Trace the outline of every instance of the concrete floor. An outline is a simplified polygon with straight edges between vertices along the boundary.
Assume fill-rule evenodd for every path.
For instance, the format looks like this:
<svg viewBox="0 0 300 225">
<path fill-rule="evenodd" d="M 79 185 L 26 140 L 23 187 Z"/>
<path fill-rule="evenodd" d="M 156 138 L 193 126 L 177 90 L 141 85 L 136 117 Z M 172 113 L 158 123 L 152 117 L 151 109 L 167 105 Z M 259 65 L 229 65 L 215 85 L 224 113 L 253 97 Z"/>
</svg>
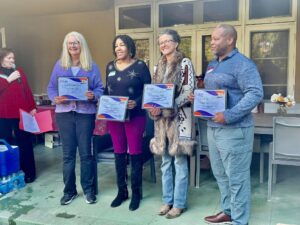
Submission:
<svg viewBox="0 0 300 225">
<path fill-rule="evenodd" d="M 67 206 L 62 206 L 58 203 L 62 195 L 63 186 L 61 168 L 61 160 L 62 156 L 60 147 L 53 149 L 46 148 L 42 145 L 37 145 L 35 149 L 38 177 L 35 182 L 18 191 L 12 192 L 4 196 L 0 197 L 0 225 L 102 225 L 161 225 L 165 224 L 176 225 L 204 225 L 203 217 L 210 215 L 219 211 L 219 194 L 217 186 L 210 171 L 201 171 L 202 179 L 200 188 L 189 188 L 189 201 L 188 209 L 180 218 L 169 220 L 156 214 L 161 204 L 161 186 L 159 165 L 160 161 L 158 157 L 156 174 L 159 181 L 155 184 L 150 181 L 150 172 L 148 166 L 145 167 L 143 179 L 143 193 L 144 197 L 138 210 L 133 212 L 128 210 L 129 201 L 127 201 L 117 208 L 111 208 L 110 204 L 115 196 L 117 191 L 115 183 L 114 165 L 98 164 L 99 177 L 98 175 L 100 192 L 98 195 L 98 202 L 93 205 L 86 204 L 83 197 L 81 188 L 78 181 L 78 191 L 80 196 Z M 278 182 L 275 186 L 272 201 L 267 202 L 267 182 L 259 184 L 258 173 L 257 158 L 254 154 L 252 169 L 252 207 L 250 225 L 268 225 L 287 224 L 300 225 L 300 196 L 299 192 L 300 182 L 300 167 L 278 167 Z"/>
</svg>

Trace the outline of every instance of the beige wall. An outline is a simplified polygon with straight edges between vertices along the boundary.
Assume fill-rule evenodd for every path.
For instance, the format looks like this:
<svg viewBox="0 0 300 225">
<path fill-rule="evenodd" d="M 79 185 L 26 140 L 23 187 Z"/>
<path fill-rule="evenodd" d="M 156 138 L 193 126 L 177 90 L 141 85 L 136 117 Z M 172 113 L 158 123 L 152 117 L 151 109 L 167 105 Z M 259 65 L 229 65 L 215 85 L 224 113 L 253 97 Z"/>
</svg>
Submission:
<svg viewBox="0 0 300 225">
<path fill-rule="evenodd" d="M 16 53 L 16 65 L 22 67 L 27 75 L 30 85 L 34 93 L 45 93 L 52 69 L 55 62 L 60 56 L 62 42 L 65 34 L 71 31 L 77 31 L 83 34 L 87 40 L 94 60 L 98 65 L 102 73 L 102 78 L 105 74 L 105 67 L 108 61 L 112 60 L 112 53 L 111 42 L 115 35 L 114 9 L 112 6 L 109 10 L 102 11 L 67 14 L 59 15 L 21 18 L 4 20 L 0 18 L 0 27 L 4 26 L 6 30 L 6 41 L 7 47 L 13 48 Z"/>
</svg>

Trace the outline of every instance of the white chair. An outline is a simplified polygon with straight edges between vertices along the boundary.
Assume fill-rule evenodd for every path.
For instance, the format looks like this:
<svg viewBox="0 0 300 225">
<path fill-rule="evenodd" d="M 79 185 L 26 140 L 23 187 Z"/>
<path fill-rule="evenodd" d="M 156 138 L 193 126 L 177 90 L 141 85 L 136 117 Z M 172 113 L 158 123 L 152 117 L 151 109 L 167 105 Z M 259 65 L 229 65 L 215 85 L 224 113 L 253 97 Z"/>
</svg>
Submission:
<svg viewBox="0 0 300 225">
<path fill-rule="evenodd" d="M 272 186 L 273 183 L 276 183 L 276 179 L 277 165 L 283 165 L 300 166 L 300 117 L 273 117 L 273 141 L 270 145 L 269 162 L 268 189 L 268 200 L 271 200 Z"/>
</svg>

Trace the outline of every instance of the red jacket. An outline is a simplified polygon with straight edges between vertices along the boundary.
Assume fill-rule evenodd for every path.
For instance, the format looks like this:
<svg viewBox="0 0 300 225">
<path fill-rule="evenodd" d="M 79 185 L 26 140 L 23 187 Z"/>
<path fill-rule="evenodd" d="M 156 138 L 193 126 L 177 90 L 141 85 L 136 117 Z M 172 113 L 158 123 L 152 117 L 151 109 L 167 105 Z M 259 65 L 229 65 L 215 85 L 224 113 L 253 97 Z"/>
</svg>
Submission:
<svg viewBox="0 0 300 225">
<path fill-rule="evenodd" d="M 22 109 L 28 112 L 36 108 L 36 105 L 30 88 L 28 84 L 26 76 L 21 68 L 17 68 L 21 76 L 21 82 L 15 80 L 10 83 L 4 78 L 0 76 L 0 118 L 19 118 L 19 109 Z M 1 70 L 0 74 L 2 74 Z"/>
</svg>

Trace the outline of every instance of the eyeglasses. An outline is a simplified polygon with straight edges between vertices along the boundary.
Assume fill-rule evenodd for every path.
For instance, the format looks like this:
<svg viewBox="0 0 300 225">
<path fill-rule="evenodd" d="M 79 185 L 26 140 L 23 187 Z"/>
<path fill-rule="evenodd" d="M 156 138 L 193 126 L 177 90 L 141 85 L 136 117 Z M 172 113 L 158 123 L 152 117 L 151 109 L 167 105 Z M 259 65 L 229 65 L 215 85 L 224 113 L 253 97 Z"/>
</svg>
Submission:
<svg viewBox="0 0 300 225">
<path fill-rule="evenodd" d="M 68 42 L 67 44 L 70 46 L 78 46 L 79 44 L 78 40 L 77 42 Z"/>
<path fill-rule="evenodd" d="M 168 42 L 174 42 L 174 40 L 173 40 L 169 39 L 171 40 L 166 40 L 158 43 L 159 47 L 160 46 L 170 43 Z"/>
</svg>

